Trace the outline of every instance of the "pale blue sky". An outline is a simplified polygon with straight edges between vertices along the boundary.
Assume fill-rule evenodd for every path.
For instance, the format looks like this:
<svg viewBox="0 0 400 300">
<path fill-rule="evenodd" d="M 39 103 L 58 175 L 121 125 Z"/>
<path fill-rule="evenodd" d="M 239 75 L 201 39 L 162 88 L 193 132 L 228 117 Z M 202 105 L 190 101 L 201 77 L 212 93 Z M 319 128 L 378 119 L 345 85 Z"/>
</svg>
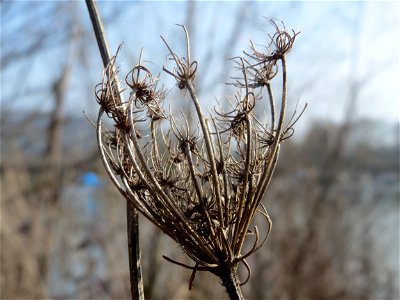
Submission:
<svg viewBox="0 0 400 300">
<path fill-rule="evenodd" d="M 273 17 L 284 21 L 287 27 L 301 32 L 288 58 L 289 70 L 289 102 L 294 103 L 299 99 L 300 103 L 309 102 L 309 107 L 299 126 L 305 126 L 314 118 L 342 120 L 352 81 L 362 82 L 357 100 L 357 116 L 398 122 L 399 115 L 399 2 L 267 2 L 196 2 L 193 9 L 195 17 L 190 20 L 186 17 L 190 7 L 186 1 L 177 2 L 135 1 L 123 2 L 99 1 L 100 12 L 107 17 L 116 5 L 123 10 L 111 24 L 106 22 L 106 30 L 113 52 L 121 41 L 125 41 L 120 62 L 126 70 L 132 65 L 142 46 L 145 50 L 145 59 L 152 61 L 154 70 L 160 70 L 167 52 L 159 36 L 163 34 L 177 50 L 183 49 L 183 35 L 176 23 L 189 25 L 192 29 L 193 58 L 199 61 L 200 87 L 204 87 L 200 97 L 205 104 L 211 101 L 225 90 L 223 83 L 227 78 L 224 66 L 224 55 L 240 55 L 242 49 L 248 49 L 250 39 L 257 43 L 266 43 L 266 32 L 271 32 L 272 28 L 263 17 Z M 83 75 L 81 69 L 77 68 L 71 84 L 71 93 L 64 112 L 81 114 L 82 110 L 90 111 L 94 109 L 92 87 L 100 80 L 101 72 L 100 58 L 93 36 L 88 35 L 86 46 L 91 54 Z M 62 66 L 68 48 L 63 45 L 35 56 L 24 81 L 24 89 L 45 86 Z M 18 98 L 25 108 L 38 108 L 39 103 L 42 110 L 51 107 L 51 100 L 33 96 L 26 92 L 21 92 Z M 8 68 L 2 74 L 2 107 L 4 104 L 3 97 L 15 92 L 16 69 Z M 91 29 L 85 5 L 81 2 L 72 4 L 85 28 Z M 6 42 L 7 32 L 11 25 L 21 19 L 20 15 L 14 19 L 8 15 L 7 22 L 2 19 L 2 46 Z M 231 34 L 241 15 L 245 15 L 244 22 L 236 37 L 232 41 Z M 42 5 L 46 2 L 22 2 L 18 5 Z M 59 24 L 49 24 L 49 30 L 63 30 Z M 22 35 L 33 34 L 27 30 L 17 33 Z M 354 54 L 351 49 L 358 49 Z M 24 13 L 29 13 L 29 7 Z M 25 63 L 21 61 L 16 65 Z"/>
</svg>

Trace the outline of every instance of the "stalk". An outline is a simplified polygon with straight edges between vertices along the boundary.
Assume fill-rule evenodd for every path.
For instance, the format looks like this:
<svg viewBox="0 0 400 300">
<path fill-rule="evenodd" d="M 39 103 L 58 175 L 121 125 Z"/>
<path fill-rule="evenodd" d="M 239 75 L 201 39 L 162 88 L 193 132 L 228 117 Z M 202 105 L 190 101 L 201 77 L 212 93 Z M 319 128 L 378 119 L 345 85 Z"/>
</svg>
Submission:
<svg viewBox="0 0 400 300">
<path fill-rule="evenodd" d="M 139 240 L 139 226 L 138 213 L 131 202 L 127 199 L 127 234 L 128 242 L 129 264 L 131 295 L 132 299 L 139 300 L 144 300 L 143 284 L 141 266 L 140 260 L 141 258 Z M 86 3 L 100 52 L 104 67 L 108 65 L 111 59 L 111 56 L 102 22 L 94 0 L 86 0 Z M 120 103 L 123 103 L 121 86 L 117 85 L 119 99 Z"/>
<path fill-rule="evenodd" d="M 244 299 L 240 286 L 239 280 L 238 280 L 236 272 L 237 266 L 227 264 L 225 265 L 221 265 L 219 268 L 212 272 L 220 278 L 222 283 L 226 289 L 227 293 L 229 296 L 230 300 L 244 300 Z"/>
</svg>

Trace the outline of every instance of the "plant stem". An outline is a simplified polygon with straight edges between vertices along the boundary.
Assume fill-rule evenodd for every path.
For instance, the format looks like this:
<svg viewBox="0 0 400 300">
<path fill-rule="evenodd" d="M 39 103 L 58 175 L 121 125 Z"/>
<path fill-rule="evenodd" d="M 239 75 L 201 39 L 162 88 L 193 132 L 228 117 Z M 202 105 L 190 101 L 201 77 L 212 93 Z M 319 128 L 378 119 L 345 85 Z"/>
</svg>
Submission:
<svg viewBox="0 0 400 300">
<path fill-rule="evenodd" d="M 107 41 L 105 34 L 104 28 L 98 11 L 94 0 L 86 0 L 86 4 L 88 9 L 93 28 L 95 34 L 99 49 L 102 59 L 104 67 L 106 67 L 110 61 L 111 60 L 111 56 Z"/>
<path fill-rule="evenodd" d="M 236 270 L 236 266 L 224 265 L 217 270 L 213 272 L 216 275 L 221 279 L 222 283 L 225 287 L 228 294 L 231 300 L 244 300 L 243 294 L 242 294 L 239 281 L 237 277 Z"/>
<path fill-rule="evenodd" d="M 131 202 L 127 201 L 127 233 L 128 241 L 129 263 L 130 282 L 132 299 L 139 300 L 143 300 L 144 297 L 142 276 L 140 258 L 141 260 L 139 240 L 139 226 L 138 213 Z M 94 0 L 86 0 L 86 4 L 89 12 L 90 17 L 102 59 L 104 67 L 108 65 L 111 59 L 111 56 L 102 22 Z M 118 94 L 120 98 L 120 103 L 123 103 L 122 95 L 120 86 L 118 86 Z"/>
<path fill-rule="evenodd" d="M 130 279 L 131 291 L 132 299 L 139 300 L 139 299 L 144 300 L 143 282 L 142 278 L 141 265 L 141 255 L 139 241 L 139 215 L 137 210 L 136 210 L 131 202 L 127 201 L 127 223 L 128 243 L 129 261 Z"/>
</svg>

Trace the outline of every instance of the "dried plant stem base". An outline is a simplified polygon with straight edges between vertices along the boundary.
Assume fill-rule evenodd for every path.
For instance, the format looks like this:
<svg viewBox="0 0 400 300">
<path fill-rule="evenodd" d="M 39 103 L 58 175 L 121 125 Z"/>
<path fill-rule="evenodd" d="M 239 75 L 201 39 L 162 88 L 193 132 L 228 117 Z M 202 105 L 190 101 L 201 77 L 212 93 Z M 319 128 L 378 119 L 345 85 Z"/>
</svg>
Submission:
<svg viewBox="0 0 400 300">
<path fill-rule="evenodd" d="M 212 272 L 221 279 L 221 282 L 224 286 L 231 300 L 243 300 L 244 298 L 242 294 L 239 281 L 236 273 L 237 267 L 235 266 L 224 265 Z"/>
</svg>

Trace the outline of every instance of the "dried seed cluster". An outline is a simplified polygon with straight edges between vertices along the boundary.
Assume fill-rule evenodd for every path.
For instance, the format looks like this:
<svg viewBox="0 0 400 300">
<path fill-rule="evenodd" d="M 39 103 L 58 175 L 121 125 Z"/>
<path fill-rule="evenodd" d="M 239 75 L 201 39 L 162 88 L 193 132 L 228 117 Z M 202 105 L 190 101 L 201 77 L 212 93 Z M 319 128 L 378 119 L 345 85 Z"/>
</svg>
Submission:
<svg viewBox="0 0 400 300">
<path fill-rule="evenodd" d="M 125 77 L 126 88 L 130 91 L 129 99 L 124 102 L 116 91 L 117 80 L 116 55 L 104 71 L 102 82 L 96 87 L 96 96 L 101 108 L 97 122 L 98 141 L 106 169 L 116 187 L 146 217 L 163 231 L 180 244 L 182 248 L 196 263 L 194 267 L 175 262 L 193 270 L 192 282 L 196 270 L 208 270 L 217 274 L 222 267 L 236 268 L 240 261 L 250 270 L 245 259 L 265 242 L 271 229 L 271 221 L 261 200 L 269 184 L 276 164 L 281 142 L 291 134 L 293 125 L 298 119 L 293 116 L 285 129 L 284 124 L 286 101 L 286 54 L 291 50 L 297 34 L 280 28 L 275 21 L 270 21 L 276 30 L 264 52 L 258 51 L 251 42 L 251 53 L 244 52 L 245 57 L 233 58 L 242 75 L 232 83 L 239 91 L 229 112 L 215 108 L 214 113 L 207 121 L 202 111 L 193 82 L 197 68 L 197 62 L 191 60 L 189 37 L 186 28 L 182 26 L 186 34 L 187 52 L 185 57 L 179 57 L 162 37 L 169 51 L 169 57 L 176 66 L 171 70 L 164 67 L 164 71 L 176 79 L 178 88 L 189 92 L 197 117 L 197 125 L 193 130 L 186 116 L 182 113 L 183 126 L 181 126 L 174 115 L 164 111 L 163 101 L 167 92 L 157 87 L 157 80 L 141 61 Z M 276 115 L 275 102 L 270 83 L 278 74 L 278 63 L 282 68 L 282 98 L 279 104 L 279 116 Z M 260 241 L 258 227 L 249 230 L 255 212 L 261 213 L 269 224 L 266 237 Z M 260 103 L 271 112 L 268 120 L 260 121 L 253 114 L 256 103 Z M 244 240 L 251 235 L 255 237 L 254 245 L 247 254 L 241 253 Z M 107 129 L 101 121 L 104 113 L 114 121 L 115 129 Z"/>
</svg>

